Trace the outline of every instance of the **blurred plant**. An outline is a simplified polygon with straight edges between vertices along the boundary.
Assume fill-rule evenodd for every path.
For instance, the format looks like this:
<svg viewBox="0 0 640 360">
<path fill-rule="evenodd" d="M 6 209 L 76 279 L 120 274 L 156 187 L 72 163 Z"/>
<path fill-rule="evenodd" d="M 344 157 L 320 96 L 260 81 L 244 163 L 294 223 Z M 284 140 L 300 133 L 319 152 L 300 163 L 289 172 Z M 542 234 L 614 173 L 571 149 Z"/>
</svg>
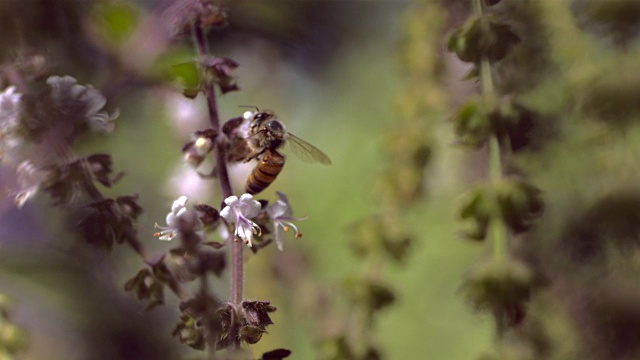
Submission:
<svg viewBox="0 0 640 360">
<path fill-rule="evenodd" d="M 527 134 L 540 116 L 520 103 L 511 95 L 498 95 L 495 86 L 493 67 L 511 54 L 513 49 L 523 41 L 513 30 L 511 25 L 490 12 L 490 7 L 497 6 L 500 1 L 483 2 L 479 0 L 473 0 L 473 14 L 464 26 L 454 31 L 449 38 L 448 48 L 463 61 L 472 63 L 474 67 L 467 77 L 479 79 L 482 94 L 463 105 L 455 117 L 455 130 L 461 143 L 474 148 L 488 148 L 489 166 L 489 181 L 468 194 L 460 210 L 460 216 L 467 224 L 462 236 L 474 241 L 489 240 L 492 251 L 491 257 L 469 271 L 463 285 L 464 294 L 476 309 L 491 312 L 495 320 L 498 347 L 505 347 L 510 355 L 501 354 L 498 358 L 520 358 L 519 352 L 529 353 L 529 348 L 516 349 L 508 334 L 515 332 L 527 317 L 527 305 L 533 293 L 541 284 L 540 278 L 529 265 L 516 257 L 511 250 L 513 237 L 530 229 L 542 213 L 544 206 L 540 190 L 523 178 L 505 174 L 503 163 L 510 160 L 511 151 L 519 150 L 530 145 Z"/>
<path fill-rule="evenodd" d="M 24 330 L 13 324 L 10 318 L 13 306 L 13 302 L 6 294 L 0 294 L 0 359 L 12 359 L 17 356 L 27 348 L 28 344 L 28 337 Z"/>
<path fill-rule="evenodd" d="M 438 4 L 427 1 L 416 1 L 406 12 L 403 22 L 405 28 L 402 48 L 399 54 L 405 77 L 405 87 L 395 100 L 394 108 L 397 113 L 398 119 L 384 140 L 384 151 L 382 155 L 384 165 L 374 186 L 374 192 L 379 208 L 378 212 L 349 225 L 347 235 L 352 252 L 366 264 L 365 271 L 345 278 L 337 289 L 331 292 L 304 280 L 308 274 L 300 269 L 309 266 L 308 259 L 289 259 L 297 268 L 295 272 L 282 265 L 276 266 L 276 272 L 286 284 L 295 283 L 294 287 L 307 294 L 308 303 L 301 304 L 301 311 L 315 313 L 320 347 L 319 358 L 328 360 L 347 359 L 380 359 L 387 358 L 383 344 L 375 335 L 378 316 L 394 304 L 398 296 L 398 288 L 384 279 L 384 268 L 390 264 L 401 266 L 407 263 L 415 238 L 410 224 L 404 219 L 426 197 L 425 172 L 431 160 L 433 139 L 428 135 L 433 125 L 428 123 L 428 118 L 443 112 L 443 94 L 438 74 L 441 64 L 437 48 L 437 39 L 443 30 L 442 12 Z M 349 313 L 345 315 L 340 313 L 334 291 L 344 296 Z"/>
<path fill-rule="evenodd" d="M 459 212 L 465 226 L 462 235 L 474 241 L 492 240 L 493 255 L 471 269 L 463 286 L 464 293 L 475 308 L 492 312 L 497 324 L 496 350 L 482 359 L 635 359 L 640 351 L 628 329 L 637 325 L 637 306 L 628 306 L 638 299 L 635 288 L 627 282 L 637 277 L 637 230 L 633 219 L 637 213 L 637 190 L 630 190 L 628 175 L 637 180 L 636 164 L 623 159 L 634 158 L 633 151 L 627 139 L 636 130 L 638 105 L 632 100 L 637 86 L 635 78 L 624 75 L 636 68 L 637 4 L 626 1 L 502 1 L 489 2 L 473 1 L 474 15 L 466 27 L 453 32 L 448 45 L 463 60 L 471 61 L 474 67 L 468 76 L 481 82 L 481 96 L 462 106 L 455 118 L 455 127 L 461 142 L 479 149 L 488 148 L 490 183 L 478 186 L 467 195 Z M 525 172 L 547 185 L 543 202 L 541 191 L 524 177 Z M 476 25 L 494 21 L 510 26 Z M 566 163 L 564 149 L 572 149 Z"/>
<path fill-rule="evenodd" d="M 146 303 L 146 309 L 150 310 L 165 303 L 165 289 L 171 290 L 180 300 L 181 319 L 172 333 L 178 340 L 195 349 L 208 351 L 208 357 L 215 358 L 218 350 L 227 349 L 227 358 L 250 358 L 249 352 L 241 349 L 241 343 L 254 344 L 260 341 L 271 321 L 269 314 L 277 309 L 268 301 L 246 300 L 243 289 L 243 249 L 246 244 L 254 253 L 274 242 L 282 250 L 286 231 L 293 230 L 295 238 L 302 235 L 293 222 L 306 219 L 294 217 L 290 202 L 284 193 L 278 191 L 278 199 L 271 204 L 266 200 L 255 200 L 252 195 L 260 191 L 250 181 L 259 182 L 263 190 L 282 169 L 285 158 L 276 151 L 284 142 L 294 142 L 299 155 L 327 164 L 331 161 L 318 150 L 287 132 L 274 115 L 265 119 L 266 112 L 250 112 L 221 124 L 217 106 L 217 92 L 225 93 L 239 90 L 234 73 L 239 64 L 232 59 L 209 55 L 206 33 L 212 29 L 220 29 L 227 24 L 226 10 L 220 2 L 209 0 L 175 1 L 165 9 L 162 18 L 166 19 L 171 40 L 191 37 L 198 54 L 194 61 L 174 66 L 172 74 L 184 84 L 183 96 L 192 99 L 203 93 L 206 98 L 211 128 L 194 132 L 193 139 L 183 147 L 184 161 L 196 170 L 209 155 L 214 159 L 213 172 L 200 176 L 218 180 L 224 200 L 220 208 L 201 203 L 189 207 L 187 196 L 182 196 L 174 202 L 166 218 L 166 226 L 155 225 L 160 230 L 154 235 L 164 241 L 172 241 L 177 245 L 163 254 L 151 256 L 138 239 L 134 224 L 143 209 L 137 204 L 137 195 L 109 198 L 104 196 L 96 183 L 111 188 L 124 174 L 114 172 L 110 154 L 95 154 L 76 159 L 71 146 L 88 130 L 111 132 L 119 112 L 109 113 L 103 110 L 107 98 L 90 85 L 81 85 L 72 76 L 34 76 L 48 71 L 33 72 L 25 66 L 11 65 L 0 72 L 2 83 L 12 84 L 0 94 L 0 132 L 2 161 L 15 168 L 18 186 L 15 192 L 15 203 L 19 208 L 39 192 L 48 192 L 55 206 L 66 208 L 79 219 L 77 229 L 85 242 L 110 250 L 114 244 L 128 243 L 144 260 L 145 266 L 123 286 Z M 108 51 L 116 51 L 133 32 L 138 15 L 132 6 L 102 6 L 96 16 L 103 20 L 104 35 L 110 38 Z M 252 160 L 261 160 L 247 184 L 247 193 L 238 197 L 233 194 L 227 171 L 227 163 Z M 211 286 L 211 275 L 220 277 L 227 266 L 227 257 L 223 249 L 231 249 L 231 298 L 226 303 Z M 282 359 L 291 355 L 288 349 L 276 349 L 262 355 L 262 359 Z M 11 353 L 20 349 L 17 342 L 8 338 L 2 343 Z M 199 279 L 197 290 L 192 294 L 186 284 Z M 120 29 L 117 22 L 123 17 L 127 20 Z M 223 241 L 211 241 L 214 236 Z"/>
<path fill-rule="evenodd" d="M 475 309 L 492 313 L 496 323 L 496 347 L 482 359 L 634 359 L 639 357 L 640 293 L 637 289 L 640 197 L 638 193 L 638 83 L 637 79 L 639 6 L 633 0 L 472 0 L 472 16 L 463 24 L 458 17 L 468 12 L 462 1 L 423 1 L 412 2 L 403 21 L 405 36 L 398 54 L 405 71 L 405 85 L 395 102 L 398 118 L 385 139 L 384 165 L 374 189 L 379 209 L 348 227 L 349 247 L 366 265 L 365 270 L 342 281 L 339 292 L 325 290 L 309 272 L 310 260 L 291 248 L 281 254 L 276 268 L 283 281 L 297 285 L 303 314 L 317 317 L 323 359 L 384 359 L 384 339 L 375 338 L 378 317 L 400 297 L 399 286 L 385 279 L 383 271 L 388 264 L 406 265 L 415 241 L 410 215 L 427 197 L 426 174 L 440 137 L 435 119 L 443 118 L 449 104 L 463 102 L 452 119 L 457 142 L 488 158 L 488 181 L 470 188 L 458 209 L 463 237 L 493 250 L 468 271 L 461 291 Z M 244 245 L 255 254 L 273 242 L 282 251 L 287 235 L 298 238 L 302 233 L 287 195 L 279 190 L 271 202 L 256 196 L 282 171 L 286 159 L 278 151 L 283 142 L 297 142 L 271 112 L 256 110 L 222 122 L 218 115 L 218 95 L 240 90 L 235 74 L 240 64 L 229 57 L 209 55 L 208 35 L 220 41 L 226 33 L 207 33 L 228 24 L 226 8 L 212 0 L 190 0 L 154 5 L 107 1 L 90 6 L 61 2 L 50 6 L 58 12 L 45 22 L 36 11 L 24 9 L 3 38 L 27 41 L 35 32 L 68 33 L 60 54 L 21 49 L 0 66 L 0 157 L 3 172 L 15 174 L 16 185 L 10 194 L 18 208 L 44 193 L 71 217 L 82 241 L 107 250 L 126 242 L 145 262 L 123 287 L 151 310 L 165 303 L 167 290 L 182 300 L 173 337 L 191 348 L 208 351 L 207 357 L 250 359 L 246 345 L 259 342 L 272 324 L 274 305 L 268 300 L 248 300 L 244 293 Z M 179 196 L 155 236 L 173 247 L 161 254 L 151 255 L 138 237 L 135 223 L 142 212 L 137 195 L 106 196 L 125 174 L 116 170 L 110 153 L 76 155 L 74 145 L 91 133 L 113 132 L 119 112 L 108 107 L 125 86 L 164 86 L 168 82 L 152 64 L 169 46 L 191 38 L 198 53 L 193 61 L 177 63 L 163 74 L 180 83 L 185 98 L 206 97 L 211 127 L 195 131 L 182 149 L 184 161 L 200 176 L 220 184 L 220 202 L 210 205 Z M 285 2 L 273 6 L 291 10 L 280 16 L 265 3 L 239 2 L 231 6 L 253 8 L 256 14 L 238 27 L 282 37 L 303 35 L 290 24 L 309 19 L 316 8 Z M 468 64 L 466 79 L 479 82 L 480 95 L 448 99 L 445 68 L 452 61 L 441 53 L 441 36 L 447 21 L 460 24 L 446 41 L 449 51 Z M 0 298 L 0 358 L 17 356 L 26 347 L 26 336 L 10 322 L 10 311 L 3 294 Z M 226 165 L 255 159 L 259 161 L 247 183 L 246 194 L 233 194 Z M 231 267 L 231 294 L 229 300 L 213 284 Z M 346 39 L 338 25 L 321 36 L 330 47 Z M 276 349 L 262 354 L 261 359 L 283 359 L 292 353 L 287 349 Z M 100 273 L 96 259 L 78 259 L 91 275 Z M 92 67 L 101 71 L 91 81 L 104 91 L 85 84 Z M 91 288 L 98 294 L 112 291 L 101 283 Z M 308 51 L 315 61 L 330 52 Z M 314 147 L 307 147 L 306 160 L 314 160 Z M 338 310 L 344 299 L 349 317 Z M 142 17 L 147 7 L 159 13 Z M 143 44 L 151 46 L 135 52 L 128 51 Z M 81 17 L 89 13 L 91 26 Z M 213 161 L 212 171 L 201 169 Z M 329 162 L 318 154 L 315 161 Z"/>
</svg>

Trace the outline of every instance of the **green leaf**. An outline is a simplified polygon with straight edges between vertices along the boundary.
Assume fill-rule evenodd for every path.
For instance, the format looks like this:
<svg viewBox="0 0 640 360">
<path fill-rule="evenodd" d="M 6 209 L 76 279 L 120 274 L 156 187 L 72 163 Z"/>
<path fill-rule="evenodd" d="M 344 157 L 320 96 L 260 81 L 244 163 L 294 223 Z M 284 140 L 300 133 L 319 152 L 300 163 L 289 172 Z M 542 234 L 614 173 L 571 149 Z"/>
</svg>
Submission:
<svg viewBox="0 0 640 360">
<path fill-rule="evenodd" d="M 120 44 L 130 37 L 138 26 L 140 20 L 140 16 L 138 10 L 132 6 L 132 4 L 126 1 L 105 2 L 100 6 L 98 6 L 94 14 L 95 21 L 98 31 L 106 40 L 116 44 Z"/>
<path fill-rule="evenodd" d="M 200 72 L 198 67 L 195 61 L 189 61 L 185 62 L 171 65 L 171 69 L 170 74 L 173 79 L 178 81 L 185 89 L 184 91 L 186 92 L 185 96 L 189 95 L 193 95 L 194 91 L 196 91 L 196 96 L 198 91 L 194 89 L 199 89 L 200 79 Z"/>
</svg>

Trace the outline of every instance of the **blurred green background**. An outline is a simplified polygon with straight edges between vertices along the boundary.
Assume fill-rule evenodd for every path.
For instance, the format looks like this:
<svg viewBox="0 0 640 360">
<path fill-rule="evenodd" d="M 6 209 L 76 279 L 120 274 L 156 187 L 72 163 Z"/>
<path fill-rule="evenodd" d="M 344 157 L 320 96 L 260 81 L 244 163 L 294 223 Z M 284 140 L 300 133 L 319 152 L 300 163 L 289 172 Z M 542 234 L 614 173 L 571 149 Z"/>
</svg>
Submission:
<svg viewBox="0 0 640 360">
<path fill-rule="evenodd" d="M 338 290 L 344 278 L 362 271 L 366 264 L 349 250 L 346 229 L 351 224 L 381 210 L 374 184 L 390 160 L 385 150 L 388 133 L 397 132 L 399 114 L 393 107 L 406 83 L 400 59 L 406 31 L 403 20 L 414 5 L 410 2 L 268 2 L 246 1 L 230 5 L 230 28 L 211 35 L 211 53 L 235 59 L 240 65 L 236 73 L 241 90 L 219 97 L 221 119 L 239 116 L 246 104 L 275 110 L 291 132 L 324 150 L 332 158 L 333 166 L 308 165 L 291 156 L 281 176 L 262 196 L 273 201 L 276 189 L 287 193 L 298 216 L 309 215 L 309 219 L 299 224 L 305 236 L 301 240 L 287 239 L 284 252 L 300 247 L 310 262 L 312 280 L 338 297 L 333 316 L 346 316 L 349 312 Z M 137 225 L 146 246 L 158 252 L 167 250 L 167 244 L 153 238 L 154 222 L 162 223 L 172 201 L 187 187 L 194 201 L 216 204 L 221 201 L 216 182 L 186 176 L 189 170 L 181 161 L 180 149 L 193 131 L 207 127 L 206 108 L 202 96 L 193 101 L 184 99 L 175 85 L 138 88 L 125 94 L 111 93 L 99 84 L 118 74 L 103 52 L 127 59 L 123 44 L 160 5 L 149 2 L 61 2 L 56 5 L 33 1 L 33 9 L 17 17 L 15 31 L 29 35 L 22 43 L 3 38 L 3 53 L 7 58 L 23 47 L 42 49 L 58 70 L 103 89 L 120 111 L 116 131 L 108 137 L 91 136 L 76 147 L 77 153 L 111 152 L 117 169 L 128 173 L 118 185 L 105 191 L 107 195 L 138 193 L 145 212 Z M 440 179 L 431 198 L 415 207 L 405 223 L 419 236 L 405 266 L 386 266 L 383 277 L 396 288 L 398 302 L 381 313 L 375 336 L 390 359 L 409 359 L 420 353 L 439 359 L 467 359 L 490 345 L 490 321 L 468 309 L 457 292 L 463 272 L 482 252 L 481 248 L 456 240 L 454 224 L 454 201 L 459 191 L 450 173 L 433 177 Z M 15 228 L 5 233 L 21 237 L 3 250 L 3 290 L 18 300 L 16 321 L 23 324 L 32 338 L 25 358 L 80 359 L 92 346 L 86 333 L 91 328 L 94 306 L 87 305 L 81 295 L 88 289 L 74 286 L 74 273 L 81 270 L 83 261 L 72 267 L 52 259 L 50 266 L 33 267 L 55 251 L 65 260 L 71 243 L 67 231 L 49 223 L 60 217 L 43 196 L 17 214 L 8 209 L 3 219 L 29 217 L 16 223 L 4 219 L 3 228 L 32 222 L 54 234 L 37 246 L 45 251 L 33 251 L 19 244 L 34 244 L 36 235 Z M 255 258 L 249 254 L 246 266 L 246 296 L 251 299 L 271 299 L 278 308 L 270 332 L 252 349 L 256 355 L 276 347 L 290 348 L 295 359 L 316 358 L 321 334 L 312 316 L 304 316 L 297 305 L 299 293 L 278 283 L 269 267 L 282 256 L 272 246 Z M 110 255 L 91 255 L 89 250 L 78 250 L 83 256 L 97 256 L 117 293 L 142 264 L 127 248 L 116 248 Z M 168 47 L 152 58 L 130 65 L 151 73 L 167 71 L 169 65 L 192 59 L 195 53 L 188 40 Z M 159 319 L 150 329 L 180 352 L 187 351 L 170 334 L 177 318 L 176 301 L 168 294 L 167 305 L 151 311 Z M 116 293 L 113 299 L 131 304 L 132 314 L 143 329 L 150 320 L 132 294 Z M 239 191 L 250 168 L 231 169 Z M 34 34 L 33 26 L 42 18 L 47 18 L 50 34 Z M 435 158 L 450 157 L 446 140 L 439 140 Z M 17 3 L 2 3 L 3 16 L 15 15 Z M 446 131 L 446 116 L 427 120 Z M 80 29 L 89 33 L 66 32 L 65 26 Z M 226 295 L 228 285 L 221 281 L 219 292 Z M 109 314 L 109 304 L 105 301 L 100 312 Z M 79 57 L 63 53 L 72 46 Z M 441 171 L 456 172 L 447 165 Z"/>
<path fill-rule="evenodd" d="M 478 84 L 464 79 L 470 68 L 445 51 L 446 35 L 470 14 L 468 1 L 247 1 L 229 3 L 229 27 L 209 34 L 211 53 L 238 61 L 237 78 L 241 90 L 218 97 L 222 120 L 242 115 L 246 105 L 275 110 L 290 131 L 321 149 L 333 160 L 333 166 L 309 165 L 289 155 L 282 174 L 260 197 L 274 201 L 276 191 L 286 192 L 298 216 L 310 216 L 300 224 L 302 239 L 287 238 L 283 254 L 272 246 L 246 260 L 245 294 L 248 299 L 269 300 L 278 308 L 268 334 L 251 350 L 255 356 L 279 346 L 293 350 L 292 359 L 318 359 L 324 336 L 347 330 L 354 311 L 343 292 L 344 279 L 372 271 L 394 289 L 397 301 L 379 313 L 370 335 L 387 359 L 471 359 L 494 346 L 494 325 L 491 316 L 474 312 L 459 291 L 465 274 L 490 251 L 490 247 L 460 240 L 457 214 L 461 194 L 486 177 L 486 152 L 469 150 L 457 145 L 450 118 Z M 556 282 L 536 298 L 533 314 L 538 314 L 556 342 L 573 345 L 576 338 L 590 339 L 590 324 L 573 305 L 583 304 L 562 287 L 568 283 L 587 294 L 590 279 L 622 272 L 632 278 L 638 268 L 634 250 L 601 265 L 567 258 L 562 254 L 580 246 L 570 242 L 571 226 L 579 226 L 583 212 L 605 195 L 627 191 L 634 193 L 638 177 L 637 80 L 637 23 L 633 19 L 614 27 L 622 13 L 604 12 L 598 5 L 606 1 L 504 1 L 502 14 L 513 21 L 526 46 L 498 65 L 498 89 L 521 96 L 523 102 L 546 116 L 539 149 L 519 154 L 510 166 L 527 175 L 543 190 L 548 207 L 537 231 L 513 247 Z M 192 60 L 196 54 L 189 39 L 172 42 L 157 29 L 169 19 L 160 14 L 169 3 L 149 1 L 32 1 L 25 11 L 17 0 L 0 2 L 0 21 L 10 25 L 0 37 L 0 54 L 7 65 L 23 52 L 41 53 L 53 74 L 70 75 L 103 91 L 110 107 L 120 111 L 116 129 L 110 136 L 87 136 L 74 148 L 79 156 L 100 152 L 112 153 L 116 169 L 127 174 L 106 196 L 137 193 L 144 212 L 137 225 L 141 240 L 157 254 L 172 246 L 153 237 L 155 223 L 162 224 L 174 198 L 187 193 L 191 201 L 218 206 L 222 199 L 216 181 L 199 179 L 182 162 L 181 149 L 193 131 L 207 128 L 206 104 L 202 96 L 192 101 L 182 97 L 180 83 L 168 75 L 172 65 Z M 27 331 L 31 340 L 24 359 L 162 358 L 193 357 L 197 355 L 170 335 L 179 317 L 176 299 L 168 292 L 165 304 L 145 314 L 144 305 L 122 287 L 143 265 L 141 259 L 123 245 L 108 254 L 80 243 L 70 230 L 63 213 L 42 195 L 18 212 L 7 195 L 0 205 L 0 291 L 15 299 L 13 320 Z M 399 160 L 397 148 L 416 137 L 416 129 L 423 132 L 432 156 L 417 178 L 419 190 L 414 199 L 396 201 L 397 226 L 414 236 L 409 255 L 402 265 L 364 260 L 353 253 L 348 229 L 364 219 L 388 211 L 389 184 L 382 178 L 405 175 L 392 169 Z M 287 284 L 278 273 L 283 266 L 297 267 L 308 279 Z M 238 194 L 252 166 L 239 165 L 229 168 Z M 581 358 L 559 345 L 553 359 Z M 228 274 L 214 284 L 217 293 L 226 298 Z M 2 167 L 2 186 L 10 189 L 11 171 Z M 609 10 L 634 3 L 614 0 Z M 631 350 L 618 358 L 633 359 Z M 592 358 L 608 358 L 605 350 Z"/>
</svg>

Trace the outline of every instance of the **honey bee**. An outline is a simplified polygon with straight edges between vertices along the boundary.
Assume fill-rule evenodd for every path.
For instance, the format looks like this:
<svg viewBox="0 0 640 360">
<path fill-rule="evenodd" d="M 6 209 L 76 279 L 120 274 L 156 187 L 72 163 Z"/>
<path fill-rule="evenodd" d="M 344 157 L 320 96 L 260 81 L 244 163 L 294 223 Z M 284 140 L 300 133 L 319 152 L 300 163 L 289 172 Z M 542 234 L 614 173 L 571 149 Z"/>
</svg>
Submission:
<svg viewBox="0 0 640 360">
<path fill-rule="evenodd" d="M 318 162 L 329 166 L 331 162 L 328 156 L 314 146 L 287 131 L 283 123 L 279 121 L 274 112 L 269 110 L 260 111 L 256 108 L 256 112 L 246 112 L 244 117 L 250 120 L 249 135 L 246 139 L 246 144 L 249 151 L 244 160 L 258 159 L 259 163 L 253 170 L 246 182 L 245 191 L 250 194 L 256 194 L 267 188 L 276 178 L 284 166 L 285 157 L 277 151 L 286 143 L 297 157 L 306 162 Z"/>
</svg>

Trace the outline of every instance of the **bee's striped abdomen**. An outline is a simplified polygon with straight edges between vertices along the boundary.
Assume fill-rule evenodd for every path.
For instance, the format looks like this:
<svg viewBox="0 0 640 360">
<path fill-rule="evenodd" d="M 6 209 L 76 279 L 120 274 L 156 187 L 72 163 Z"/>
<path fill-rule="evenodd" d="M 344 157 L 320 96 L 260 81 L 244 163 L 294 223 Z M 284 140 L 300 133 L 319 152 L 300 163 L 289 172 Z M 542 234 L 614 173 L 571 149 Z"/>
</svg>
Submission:
<svg viewBox="0 0 640 360">
<path fill-rule="evenodd" d="M 247 181 L 245 189 L 246 193 L 252 194 L 256 194 L 262 191 L 270 185 L 276 178 L 284 166 L 285 158 L 275 150 L 267 150 L 263 155 L 258 165 L 254 168 Z"/>
</svg>

